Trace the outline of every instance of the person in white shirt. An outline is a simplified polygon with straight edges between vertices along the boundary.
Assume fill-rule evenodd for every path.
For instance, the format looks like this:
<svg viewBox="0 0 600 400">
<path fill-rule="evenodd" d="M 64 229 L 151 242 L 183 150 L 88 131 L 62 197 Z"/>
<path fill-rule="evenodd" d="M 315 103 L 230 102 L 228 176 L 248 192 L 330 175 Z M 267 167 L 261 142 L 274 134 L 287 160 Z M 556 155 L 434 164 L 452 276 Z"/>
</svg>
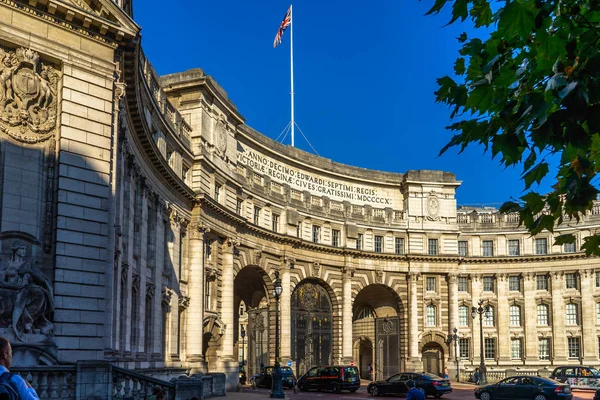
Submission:
<svg viewBox="0 0 600 400">
<path fill-rule="evenodd" d="M 27 381 L 22 378 L 19 374 L 13 374 L 10 380 L 11 387 L 15 389 L 21 400 L 40 400 L 36 392 Z M 3 374 L 8 372 L 12 362 L 12 348 L 8 339 L 0 337 L 0 376 Z"/>
</svg>

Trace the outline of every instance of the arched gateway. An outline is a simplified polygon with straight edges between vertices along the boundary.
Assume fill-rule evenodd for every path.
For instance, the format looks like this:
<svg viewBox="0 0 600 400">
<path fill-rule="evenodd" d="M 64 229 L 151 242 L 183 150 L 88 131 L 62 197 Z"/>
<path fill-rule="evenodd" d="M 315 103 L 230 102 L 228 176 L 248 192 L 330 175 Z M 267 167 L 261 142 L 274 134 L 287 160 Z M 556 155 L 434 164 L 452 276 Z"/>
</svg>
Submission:
<svg viewBox="0 0 600 400">
<path fill-rule="evenodd" d="M 317 282 L 305 281 L 296 287 L 292 295 L 291 305 L 292 315 L 292 357 L 296 362 L 296 369 L 298 374 L 303 373 L 313 365 L 326 365 L 332 363 L 332 346 L 333 342 L 332 321 L 332 303 L 329 295 L 324 287 Z"/>
</svg>

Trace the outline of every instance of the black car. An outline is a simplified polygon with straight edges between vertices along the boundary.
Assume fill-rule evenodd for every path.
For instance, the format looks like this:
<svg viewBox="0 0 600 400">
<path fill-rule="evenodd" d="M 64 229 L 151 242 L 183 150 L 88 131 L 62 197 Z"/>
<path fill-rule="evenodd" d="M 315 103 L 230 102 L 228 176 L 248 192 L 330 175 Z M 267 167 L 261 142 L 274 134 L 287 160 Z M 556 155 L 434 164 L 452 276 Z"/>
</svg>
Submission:
<svg viewBox="0 0 600 400">
<path fill-rule="evenodd" d="M 254 376 L 254 385 L 257 387 L 261 387 L 272 388 L 272 384 L 273 382 L 272 377 L 275 367 L 273 366 L 269 366 L 264 368 L 262 372 Z M 295 377 L 291 368 L 286 366 L 285 367 L 281 367 L 282 375 L 283 388 L 293 389 L 296 383 Z"/>
<path fill-rule="evenodd" d="M 247 375 L 243 365 L 240 362 L 239 369 L 239 382 L 241 385 L 245 385 L 247 380 Z"/>
<path fill-rule="evenodd" d="M 351 392 L 356 392 L 360 387 L 360 379 L 357 366 L 321 366 L 311 368 L 307 373 L 301 376 L 298 380 L 297 386 L 301 391 L 316 390 L 327 390 L 339 393 L 343 390 L 347 390 Z"/>
<path fill-rule="evenodd" d="M 476 398 L 482 400 L 495 400 L 508 399 L 515 400 L 519 399 L 536 400 L 572 400 L 573 396 L 569 385 L 548 378 L 528 376 L 513 376 L 500 381 L 496 383 L 476 388 L 474 392 Z"/>
<path fill-rule="evenodd" d="M 406 383 L 409 380 L 414 381 L 416 389 L 424 392 L 425 396 L 430 395 L 438 398 L 445 394 L 453 392 L 449 380 L 443 378 L 429 373 L 414 373 L 402 372 L 381 381 L 376 381 L 369 384 L 367 388 L 368 393 L 374 396 L 386 394 L 405 394 L 408 390 Z"/>
<path fill-rule="evenodd" d="M 600 389 L 599 389 L 597 390 L 596 390 L 593 400 L 600 400 Z"/>
</svg>

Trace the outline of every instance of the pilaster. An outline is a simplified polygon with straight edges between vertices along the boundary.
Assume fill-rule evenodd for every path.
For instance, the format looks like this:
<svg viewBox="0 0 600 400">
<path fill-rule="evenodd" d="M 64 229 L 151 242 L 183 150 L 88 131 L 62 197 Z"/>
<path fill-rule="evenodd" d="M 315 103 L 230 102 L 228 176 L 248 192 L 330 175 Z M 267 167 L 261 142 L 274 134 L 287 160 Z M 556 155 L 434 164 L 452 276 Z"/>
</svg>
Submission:
<svg viewBox="0 0 600 400">
<path fill-rule="evenodd" d="M 344 267 L 342 279 L 343 287 L 342 321 L 343 330 L 342 328 L 342 361 L 344 364 L 348 364 L 353 360 L 352 343 L 353 334 L 352 327 L 352 278 L 354 275 L 354 268 L 348 267 Z"/>
<path fill-rule="evenodd" d="M 419 328 L 418 309 L 419 307 L 417 293 L 418 295 L 417 283 L 420 278 L 420 273 L 418 272 L 412 271 L 407 274 L 407 278 L 409 282 L 409 364 L 409 368 L 416 371 L 422 368 L 418 345 L 419 339 Z"/>
<path fill-rule="evenodd" d="M 453 335 L 453 329 L 458 327 L 458 274 L 454 272 L 450 272 L 446 278 L 448 285 L 448 313 L 449 317 L 448 324 L 448 335 Z M 454 360 L 454 353 L 452 350 L 449 355 L 449 360 Z"/>
<path fill-rule="evenodd" d="M 293 264 L 294 260 L 287 257 L 282 257 L 282 266 L 280 271 L 280 275 L 282 287 L 282 292 L 280 300 L 280 320 L 281 318 L 280 335 L 281 341 L 280 346 L 281 352 L 280 357 L 283 363 L 284 363 L 291 359 L 291 308 L 291 291 L 290 268 Z"/>
<path fill-rule="evenodd" d="M 596 346 L 597 339 L 596 330 L 596 313 L 595 301 L 593 296 L 594 274 L 593 269 L 585 269 L 580 271 L 581 286 L 580 291 L 582 298 L 581 308 L 582 312 L 582 316 L 581 320 L 582 326 L 583 363 L 586 365 L 591 365 L 597 363 Z"/>
<path fill-rule="evenodd" d="M 510 305 L 508 301 L 509 288 L 508 287 L 509 276 L 506 274 L 499 274 L 496 279 L 497 283 L 498 298 L 497 309 L 497 319 L 496 324 L 498 332 L 498 349 L 499 363 L 510 363 L 511 359 L 511 341 L 509 328 L 510 320 Z"/>
<path fill-rule="evenodd" d="M 565 326 L 565 303 L 562 295 L 564 282 L 563 278 L 564 273 L 561 271 L 551 273 L 552 297 L 552 318 L 553 338 L 552 343 L 553 349 L 551 357 L 553 358 L 553 363 L 562 363 L 567 361 L 566 335 Z"/>
<path fill-rule="evenodd" d="M 536 276 L 534 273 L 526 273 L 524 276 L 524 307 L 522 317 L 525 329 L 524 352 L 526 363 L 534 363 L 538 360 L 537 351 L 538 340 L 537 337 L 537 305 L 535 300 Z"/>
</svg>

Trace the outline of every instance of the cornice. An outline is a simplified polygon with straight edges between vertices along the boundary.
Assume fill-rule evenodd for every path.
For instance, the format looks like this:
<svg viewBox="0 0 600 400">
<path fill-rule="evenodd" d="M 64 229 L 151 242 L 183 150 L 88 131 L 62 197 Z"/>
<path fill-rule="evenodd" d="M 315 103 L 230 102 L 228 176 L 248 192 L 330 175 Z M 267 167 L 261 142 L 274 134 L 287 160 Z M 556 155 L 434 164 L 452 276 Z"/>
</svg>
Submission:
<svg viewBox="0 0 600 400">
<path fill-rule="evenodd" d="M 486 257 L 472 257 L 470 258 L 460 257 L 460 263 L 471 264 L 509 263 L 532 262 L 567 260 L 590 258 L 596 258 L 594 257 L 588 256 L 584 253 L 562 253 L 560 254 L 536 255 L 510 256 Z"/>
</svg>

